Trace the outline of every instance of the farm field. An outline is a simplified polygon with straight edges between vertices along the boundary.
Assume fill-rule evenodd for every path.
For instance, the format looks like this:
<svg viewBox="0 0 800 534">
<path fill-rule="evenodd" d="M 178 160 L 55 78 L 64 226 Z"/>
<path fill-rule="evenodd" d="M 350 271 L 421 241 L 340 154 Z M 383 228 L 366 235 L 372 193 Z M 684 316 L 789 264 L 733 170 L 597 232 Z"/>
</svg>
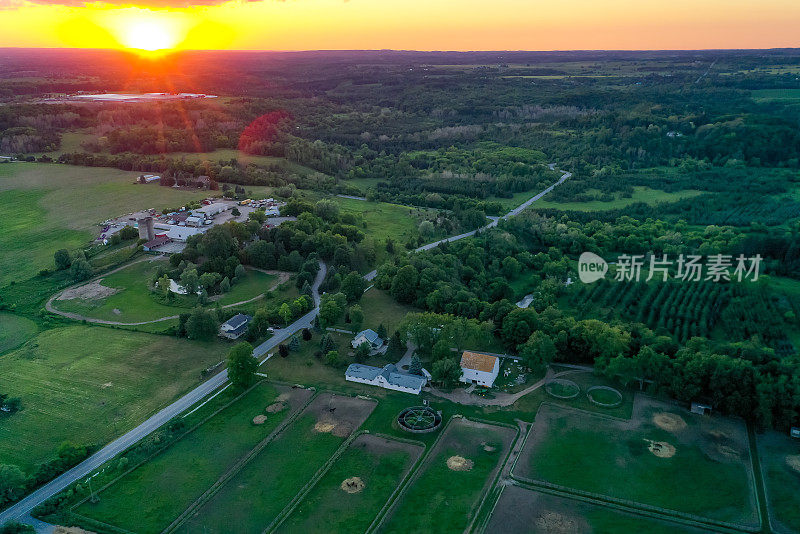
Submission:
<svg viewBox="0 0 800 534">
<path fill-rule="evenodd" d="M 618 197 L 614 200 L 607 202 L 596 200 L 585 202 L 559 202 L 548 200 L 546 196 L 532 205 L 530 209 L 556 209 L 568 211 L 600 211 L 624 208 L 639 201 L 649 204 L 656 204 L 660 202 L 672 202 L 701 195 L 702 191 L 695 190 L 686 190 L 674 192 L 667 192 L 643 186 L 635 186 L 631 198 Z"/>
<path fill-rule="evenodd" d="M 149 261 L 137 261 L 120 270 L 74 289 L 70 292 L 85 295 L 99 286 L 106 294 L 110 290 L 115 292 L 107 296 L 99 298 L 85 298 L 79 295 L 75 298 L 65 299 L 61 297 L 53 301 L 53 306 L 60 311 L 77 313 L 90 317 L 109 321 L 130 322 L 147 321 L 188 312 L 195 304 L 195 298 L 176 294 L 174 304 L 168 305 L 158 301 L 151 292 L 149 286 L 154 275 L 161 266 L 169 268 L 168 262 L 160 257 Z M 244 279 L 232 285 L 231 291 L 217 297 L 213 296 L 211 304 L 225 305 L 248 300 L 268 291 L 277 282 L 277 276 L 268 274 L 249 268 Z"/>
<path fill-rule="evenodd" d="M 331 468 L 284 521 L 277 527 L 276 532 L 301 534 L 317 530 L 320 525 L 325 525 L 327 532 L 365 532 L 423 451 L 421 446 L 391 440 L 375 435 L 363 434 L 358 436 Z"/>
<path fill-rule="evenodd" d="M 779 102 L 800 102 L 800 89 L 759 89 L 750 91 L 752 98 L 757 102 L 761 103 L 778 101 Z"/>
<path fill-rule="evenodd" d="M 563 532 L 587 534 L 593 532 L 612 532 L 618 534 L 637 534 L 645 532 L 651 534 L 694 533 L 699 534 L 702 530 L 674 523 L 652 519 L 626 513 L 584 502 L 542 493 L 517 486 L 507 486 L 502 489 L 500 498 L 492 512 L 491 518 L 483 532 L 502 532 L 506 534 L 549 534 L 555 532 Z"/>
<path fill-rule="evenodd" d="M 391 336 L 401 323 L 407 313 L 416 312 L 421 311 L 412 306 L 401 304 L 397 302 L 385 291 L 373 287 L 364 293 L 361 299 L 357 304 L 361 307 L 364 313 L 364 321 L 359 330 L 369 328 L 376 330 L 380 324 L 383 324 L 390 336 Z M 357 329 L 351 324 L 345 323 L 343 317 L 339 324 L 335 325 L 338 328 L 347 329 L 355 331 Z"/>
<path fill-rule="evenodd" d="M 86 501 L 75 510 L 79 514 L 116 527 L 140 533 L 158 533 L 171 523 L 244 455 L 263 440 L 294 412 L 301 408 L 312 394 L 309 390 L 290 388 L 261 383 L 225 409 L 151 459 L 128 474 L 99 494 L 99 503 Z M 253 424 L 254 417 L 265 412 L 265 408 L 274 404 L 283 405 L 281 411 L 267 414 L 265 423 L 258 425 Z M 160 495 L 157 500 L 148 497 L 156 494 Z"/>
<path fill-rule="evenodd" d="M 800 497 L 796 491 L 800 482 L 800 444 L 784 433 L 770 431 L 765 434 L 758 436 L 758 447 L 770 518 L 770 526 L 775 533 L 787 533 L 800 531 Z"/>
<path fill-rule="evenodd" d="M 10 350 L 17 348 L 35 335 L 38 329 L 36 324 L 32 321 L 23 317 L 7 313 L 0 313 L 0 354 L 4 353 Z"/>
<path fill-rule="evenodd" d="M 304 486 L 331 457 L 347 438 L 358 429 L 374 408 L 375 402 L 349 397 L 321 394 L 284 430 L 205 502 L 191 510 L 186 521 L 175 530 L 182 533 L 204 532 L 209 533 L 230 533 L 230 525 L 236 525 L 239 532 L 261 532 L 271 524 Z"/>
<path fill-rule="evenodd" d="M 455 533 L 465 531 L 477 510 L 483 494 L 487 491 L 516 437 L 513 429 L 474 422 L 464 419 L 452 419 L 439 441 L 379 528 L 382 533 L 405 532 Z"/>
<path fill-rule="evenodd" d="M 424 215 L 430 211 L 424 208 L 417 208 L 381 202 L 373 202 L 337 197 L 331 198 L 339 205 L 342 213 L 352 213 L 362 217 L 366 227 L 358 228 L 374 239 L 381 241 L 385 241 L 387 237 L 393 239 L 398 245 L 417 235 L 419 223 L 424 219 Z M 381 259 L 379 254 L 378 264 Z"/>
<path fill-rule="evenodd" d="M 155 186 L 142 186 L 133 183 L 138 173 L 108 169 L 49 164 L 16 163 L 0 165 L 0 203 L 7 209 L 0 221 L 0 247 L 4 252 L 0 257 L 0 288 L 12 281 L 19 281 L 33 276 L 41 269 L 53 267 L 53 253 L 60 248 L 74 249 L 84 245 L 93 238 L 97 226 L 106 219 L 139 209 L 152 208 L 160 209 L 206 196 L 205 192 L 183 191 Z"/>
<path fill-rule="evenodd" d="M 27 471 L 52 457 L 61 443 L 69 441 L 77 445 L 103 444 L 139 423 L 154 412 L 178 397 L 199 380 L 200 371 L 222 360 L 225 355 L 218 344 L 193 342 L 167 337 L 107 328 L 76 325 L 51 329 L 39 334 L 22 347 L 0 357 L 0 375 L 5 393 L 22 399 L 22 410 L 5 420 L 0 428 L 0 463 L 14 464 Z"/>
<path fill-rule="evenodd" d="M 516 479 L 548 482 L 558 486 L 625 500 L 737 525 L 758 526 L 748 439 L 743 425 L 732 420 L 693 415 L 686 411 L 639 395 L 636 400 L 631 421 L 609 419 L 547 404 L 537 412 L 534 426 L 512 474 Z"/>
</svg>

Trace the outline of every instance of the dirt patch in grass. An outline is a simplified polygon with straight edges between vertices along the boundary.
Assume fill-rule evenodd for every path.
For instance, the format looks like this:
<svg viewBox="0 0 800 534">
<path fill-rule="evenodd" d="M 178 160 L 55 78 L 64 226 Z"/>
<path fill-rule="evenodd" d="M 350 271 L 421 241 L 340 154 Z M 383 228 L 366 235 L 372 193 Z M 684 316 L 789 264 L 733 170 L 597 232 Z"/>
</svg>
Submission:
<svg viewBox="0 0 800 534">
<path fill-rule="evenodd" d="M 344 491 L 349 494 L 354 494 L 359 493 L 364 490 L 365 484 L 361 478 L 356 476 L 346 479 L 342 482 L 340 487 Z"/>
<path fill-rule="evenodd" d="M 278 413 L 286 409 L 286 404 L 283 402 L 276 402 L 266 407 L 265 411 L 269 414 L 273 414 Z"/>
<path fill-rule="evenodd" d="M 660 458 L 670 458 L 674 456 L 676 452 L 676 448 L 672 445 L 666 442 L 654 441 L 650 440 L 646 440 L 648 443 L 648 450 L 654 455 Z"/>
<path fill-rule="evenodd" d="M 266 422 L 267 418 L 265 415 L 258 415 L 253 418 L 252 422 L 256 425 L 262 425 Z"/>
<path fill-rule="evenodd" d="M 788 455 L 785 459 L 786 463 L 788 467 L 796 472 L 800 473 L 800 455 Z"/>
<path fill-rule="evenodd" d="M 331 394 L 323 394 L 308 408 L 318 419 L 314 426 L 314 431 L 322 433 L 330 433 L 337 437 L 347 437 L 356 429 L 371 411 L 374 405 L 349 397 Z"/>
<path fill-rule="evenodd" d="M 449 469 L 455 471 L 468 471 L 472 469 L 474 465 L 474 462 L 461 456 L 456 455 L 448 458 L 446 462 Z"/>
<path fill-rule="evenodd" d="M 684 419 L 678 415 L 665 412 L 661 412 L 654 415 L 653 419 L 653 423 L 660 428 L 669 432 L 676 432 L 684 429 L 687 425 Z"/>
<path fill-rule="evenodd" d="M 335 428 L 335 424 L 330 422 L 324 421 L 320 421 L 315 424 L 314 429 L 316 432 L 325 433 L 330 433 Z"/>
<path fill-rule="evenodd" d="M 107 287 L 102 285 L 102 279 L 98 279 L 87 284 L 66 290 L 59 295 L 56 300 L 71 300 L 75 299 L 94 300 L 102 299 L 117 293 L 119 289 Z"/>
<path fill-rule="evenodd" d="M 60 526 L 56 526 L 53 532 L 55 534 L 96 534 L 92 531 L 90 531 L 77 527 L 67 527 L 58 525 Z"/>
<path fill-rule="evenodd" d="M 579 519 L 560 513 L 548 510 L 544 510 L 535 520 L 535 525 L 540 531 L 552 534 L 569 534 L 580 531 L 578 530 Z"/>
<path fill-rule="evenodd" d="M 723 457 L 728 460 L 740 460 L 741 457 L 739 452 L 735 449 L 729 446 L 725 445 L 717 445 L 717 452 Z"/>
</svg>

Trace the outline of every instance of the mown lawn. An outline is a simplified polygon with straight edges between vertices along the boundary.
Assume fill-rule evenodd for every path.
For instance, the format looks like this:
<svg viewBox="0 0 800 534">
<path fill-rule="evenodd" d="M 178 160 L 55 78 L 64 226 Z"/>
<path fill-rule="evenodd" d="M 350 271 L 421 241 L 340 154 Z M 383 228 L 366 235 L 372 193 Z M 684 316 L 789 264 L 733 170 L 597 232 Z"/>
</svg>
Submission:
<svg viewBox="0 0 800 534">
<path fill-rule="evenodd" d="M 102 286 L 117 289 L 117 293 L 101 299 L 83 299 L 57 300 L 53 302 L 54 307 L 62 311 L 79 313 L 89 317 L 106 320 L 124 322 L 141 322 L 186 313 L 196 305 L 196 297 L 177 295 L 169 306 L 157 299 L 150 289 L 150 282 L 160 266 L 169 266 L 165 260 L 158 259 L 153 261 L 139 261 L 119 271 L 102 278 Z M 247 270 L 245 278 L 233 285 L 230 291 L 208 305 L 225 305 L 248 300 L 266 292 L 274 285 L 278 277 L 253 270 Z"/>
<path fill-rule="evenodd" d="M 229 533 L 232 527 L 238 532 L 260 532 L 268 526 L 288 503 L 314 475 L 338 448 L 344 439 L 328 433 L 314 432 L 316 417 L 312 414 L 305 414 L 296 420 L 223 487 L 185 523 L 175 531 L 182 533 Z"/>
<path fill-rule="evenodd" d="M 273 431 L 288 414 L 289 410 L 268 417 L 266 422 L 259 426 L 252 424 L 253 417 L 264 412 L 264 408 L 277 398 L 279 392 L 270 384 L 262 383 L 226 409 L 152 459 L 133 471 L 101 493 L 97 503 L 85 502 L 76 511 L 80 514 L 128 530 L 141 533 L 158 533 L 167 526 L 242 456 Z"/>
<path fill-rule="evenodd" d="M 4 353 L 18 347 L 35 335 L 38 329 L 34 322 L 23 317 L 7 313 L 0 313 L 0 354 Z"/>
<path fill-rule="evenodd" d="M 28 471 L 52 457 L 60 444 L 65 441 L 81 444 L 104 444 L 139 423 L 197 383 L 201 370 L 223 359 L 226 354 L 219 344 L 191 342 L 168 337 L 102 327 L 72 326 L 44 331 L 20 348 L 0 357 L 0 391 L 22 399 L 22 411 L 4 419 L 0 427 L 0 463 L 15 464 Z"/>
<path fill-rule="evenodd" d="M 529 209 L 544 209 L 548 208 L 569 211 L 603 211 L 623 208 L 638 202 L 643 202 L 649 204 L 655 204 L 661 202 L 671 202 L 700 195 L 702 191 L 688 190 L 673 192 L 667 192 L 642 186 L 634 186 L 634 192 L 630 198 L 626 198 L 618 196 L 615 200 L 607 202 L 597 200 L 586 202 L 559 202 L 548 200 L 546 196 L 532 204 Z"/>
<path fill-rule="evenodd" d="M 277 532 L 302 534 L 315 531 L 321 525 L 326 525 L 326 532 L 365 532 L 383 506 L 387 501 L 423 448 L 385 440 L 379 437 L 365 435 L 356 439 L 310 492 L 278 528 Z M 364 484 L 364 490 L 351 494 L 341 488 L 343 481 L 352 477 L 359 477 Z M 377 442 L 383 443 L 378 447 L 369 444 Z"/>
<path fill-rule="evenodd" d="M 76 249 L 92 239 L 104 220 L 140 209 L 151 208 L 159 209 L 184 203 L 189 200 L 202 198 L 207 194 L 202 191 L 183 191 L 151 185 L 135 185 L 134 181 L 138 173 L 102 168 L 94 168 L 51 164 L 13 163 L 0 166 L 0 204 L 5 208 L 0 223 L 0 248 L 4 251 L 0 258 L 0 287 L 10 282 L 28 278 L 44 268 L 53 268 L 53 252 L 59 248 Z"/>
<path fill-rule="evenodd" d="M 379 325 L 383 324 L 390 336 L 395 332 L 407 313 L 419 312 L 419 309 L 396 302 L 387 292 L 373 287 L 365 292 L 358 304 L 364 312 L 364 322 L 360 325 L 354 325 L 350 323 L 345 323 L 343 318 L 335 327 L 355 331 L 369 328 L 377 331 Z"/>
</svg>

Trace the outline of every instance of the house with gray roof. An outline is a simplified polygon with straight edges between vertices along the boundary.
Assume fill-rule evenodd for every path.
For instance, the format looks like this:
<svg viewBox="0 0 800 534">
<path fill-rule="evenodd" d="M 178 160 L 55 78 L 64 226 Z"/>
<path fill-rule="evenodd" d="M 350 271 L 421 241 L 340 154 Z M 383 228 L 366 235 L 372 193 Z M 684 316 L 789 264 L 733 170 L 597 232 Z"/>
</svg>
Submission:
<svg viewBox="0 0 800 534">
<path fill-rule="evenodd" d="M 366 329 L 356 334 L 351 343 L 352 348 L 356 348 L 364 343 L 369 343 L 371 351 L 380 348 L 384 344 L 384 340 L 378 336 L 376 332 L 371 329 Z"/>
<path fill-rule="evenodd" d="M 224 323 L 220 326 L 219 335 L 228 339 L 235 340 L 242 336 L 247 330 L 249 323 L 252 319 L 251 316 L 243 314 L 237 314 Z"/>
<path fill-rule="evenodd" d="M 428 381 L 426 377 L 407 373 L 400 371 L 394 364 L 388 364 L 382 368 L 354 363 L 347 368 L 345 375 L 346 380 L 349 381 L 372 385 L 392 390 L 415 394 L 419 394 Z"/>
</svg>

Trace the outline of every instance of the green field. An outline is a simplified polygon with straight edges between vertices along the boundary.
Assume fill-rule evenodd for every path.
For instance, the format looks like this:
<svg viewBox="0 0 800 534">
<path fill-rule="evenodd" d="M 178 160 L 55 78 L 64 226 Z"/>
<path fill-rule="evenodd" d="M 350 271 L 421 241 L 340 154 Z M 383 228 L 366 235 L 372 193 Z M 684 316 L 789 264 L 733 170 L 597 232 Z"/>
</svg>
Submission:
<svg viewBox="0 0 800 534">
<path fill-rule="evenodd" d="M 161 531 L 207 489 L 242 456 L 264 439 L 289 415 L 291 409 L 269 416 L 263 425 L 254 425 L 251 420 L 276 400 L 280 392 L 270 384 L 262 383 L 233 404 L 175 443 L 151 460 L 142 465 L 99 494 L 99 503 L 85 502 L 75 510 L 80 514 L 105 523 L 139 533 L 156 533 Z M 292 402 L 291 410 L 297 408 L 305 400 L 301 396 Z M 159 495 L 159 499 L 151 499 L 151 495 Z"/>
<path fill-rule="evenodd" d="M 800 443 L 790 438 L 787 434 L 771 431 L 758 437 L 758 444 L 761 464 L 764 480 L 771 525 L 774 532 L 800 532 L 800 496 L 797 491 L 800 486 Z"/>
<path fill-rule="evenodd" d="M 62 442 L 67 441 L 80 445 L 103 444 L 133 427 L 182 394 L 199 380 L 199 371 L 222 360 L 225 355 L 219 344 L 195 342 L 101 327 L 72 326 L 53 329 L 41 333 L 19 349 L 0 357 L 0 391 L 22 399 L 22 410 L 4 420 L 0 428 L 0 463 L 15 464 L 28 471 L 40 462 L 50 459 Z"/>
<path fill-rule="evenodd" d="M 324 394 L 317 397 L 309 407 L 207 501 L 190 515 L 188 520 L 178 528 L 177 532 L 227 533 L 234 524 L 238 532 L 260 532 L 269 525 L 334 453 L 347 437 L 346 433 L 338 431 L 339 425 L 347 425 L 343 430 L 355 431 L 374 407 L 374 403 L 339 397 L 330 401 L 330 396 Z M 318 431 L 316 425 L 326 420 L 337 421 L 333 430 Z M 336 404 L 336 410 L 331 416 L 328 410 L 329 402 Z"/>
<path fill-rule="evenodd" d="M 635 186 L 632 196 L 628 198 L 618 196 L 615 200 L 607 202 L 597 200 L 586 202 L 560 202 L 550 201 L 545 197 L 531 205 L 531 209 L 556 209 L 568 211 L 600 211 L 624 208 L 638 202 L 642 202 L 653 205 L 662 202 L 671 202 L 700 195 L 703 192 L 696 190 L 688 190 L 673 192 L 667 192 L 642 186 Z"/>
<path fill-rule="evenodd" d="M 99 230 L 98 225 L 109 218 L 131 212 L 137 209 L 153 208 L 160 209 L 205 197 L 204 191 L 190 192 L 167 188 L 133 184 L 137 173 L 108 169 L 49 164 L 13 163 L 0 166 L 0 202 L 5 208 L 4 216 L 0 220 L 0 249 L 4 250 L 0 258 L 0 287 L 12 281 L 18 281 L 31 277 L 44 268 L 53 268 L 53 252 L 60 248 L 75 249 L 88 243 Z"/>
<path fill-rule="evenodd" d="M 596 416 L 545 404 L 537 414 L 535 426 L 515 468 L 514 475 L 534 480 L 541 480 L 561 486 L 654 506 L 707 518 L 750 526 L 757 523 L 754 492 L 751 486 L 749 470 L 744 462 L 749 460 L 749 448 L 745 430 L 731 421 L 705 419 L 672 409 L 654 402 L 638 405 L 631 422 L 608 420 Z M 681 426 L 670 430 L 657 426 L 655 416 L 665 413 L 678 420 Z M 666 443 L 672 450 L 659 457 L 648 449 L 650 442 Z"/>
<path fill-rule="evenodd" d="M 770 102 L 790 102 L 788 103 L 800 102 L 800 89 L 760 89 L 751 91 L 752 98 L 757 102 L 761 103 Z"/>
<path fill-rule="evenodd" d="M 104 298 L 96 299 L 77 298 L 66 300 L 53 300 L 53 306 L 61 311 L 77 313 L 85 316 L 109 321 L 128 322 L 141 322 L 186 313 L 196 305 L 196 298 L 184 295 L 176 295 L 172 304 L 168 305 L 161 302 L 151 291 L 149 286 L 154 275 L 160 266 L 169 267 L 167 260 L 157 259 L 152 261 L 142 261 L 131 264 L 125 268 L 100 279 L 100 283 L 105 287 L 117 289 L 118 292 Z M 275 283 L 278 277 L 248 268 L 245 278 L 234 284 L 229 292 L 212 299 L 211 305 L 218 304 L 222 306 L 251 299 L 267 292 Z"/>
<path fill-rule="evenodd" d="M 460 533 L 466 530 L 479 505 L 482 496 L 488 487 L 489 479 L 504 459 L 515 433 L 510 429 L 455 419 L 451 422 L 436 447 L 427 458 L 411 485 L 401 496 L 399 501 L 381 526 L 381 532 L 391 533 L 396 532 Z M 448 467 L 448 460 L 457 455 L 473 463 L 467 470 L 454 470 Z"/>
<path fill-rule="evenodd" d="M 400 245 L 418 234 L 418 227 L 424 216 L 430 210 L 380 202 L 373 202 L 337 197 L 331 199 L 339 204 L 342 213 L 351 213 L 361 216 L 366 226 L 359 229 L 376 240 L 384 241 L 388 237 L 394 240 L 396 244 Z"/>
<path fill-rule="evenodd" d="M 398 303 L 385 291 L 373 287 L 364 293 L 361 299 L 357 304 L 361 307 L 364 313 L 364 321 L 360 329 L 370 328 L 376 330 L 382 323 L 391 337 L 407 313 L 416 312 L 421 311 L 416 308 Z M 358 326 L 344 322 L 344 318 L 335 326 L 344 329 L 355 330 Z"/>
<path fill-rule="evenodd" d="M 6 313 L 0 313 L 0 354 L 4 353 L 10 350 L 17 348 L 35 335 L 37 331 L 37 326 L 33 321 L 19 316 Z"/>
<path fill-rule="evenodd" d="M 421 447 L 384 439 L 376 436 L 362 435 L 356 439 L 279 527 L 276 532 L 299 533 L 313 532 L 325 524 L 327 532 L 365 532 L 422 451 Z M 357 476 L 364 484 L 363 490 L 357 493 L 348 493 L 342 489 L 343 481 Z"/>
</svg>

